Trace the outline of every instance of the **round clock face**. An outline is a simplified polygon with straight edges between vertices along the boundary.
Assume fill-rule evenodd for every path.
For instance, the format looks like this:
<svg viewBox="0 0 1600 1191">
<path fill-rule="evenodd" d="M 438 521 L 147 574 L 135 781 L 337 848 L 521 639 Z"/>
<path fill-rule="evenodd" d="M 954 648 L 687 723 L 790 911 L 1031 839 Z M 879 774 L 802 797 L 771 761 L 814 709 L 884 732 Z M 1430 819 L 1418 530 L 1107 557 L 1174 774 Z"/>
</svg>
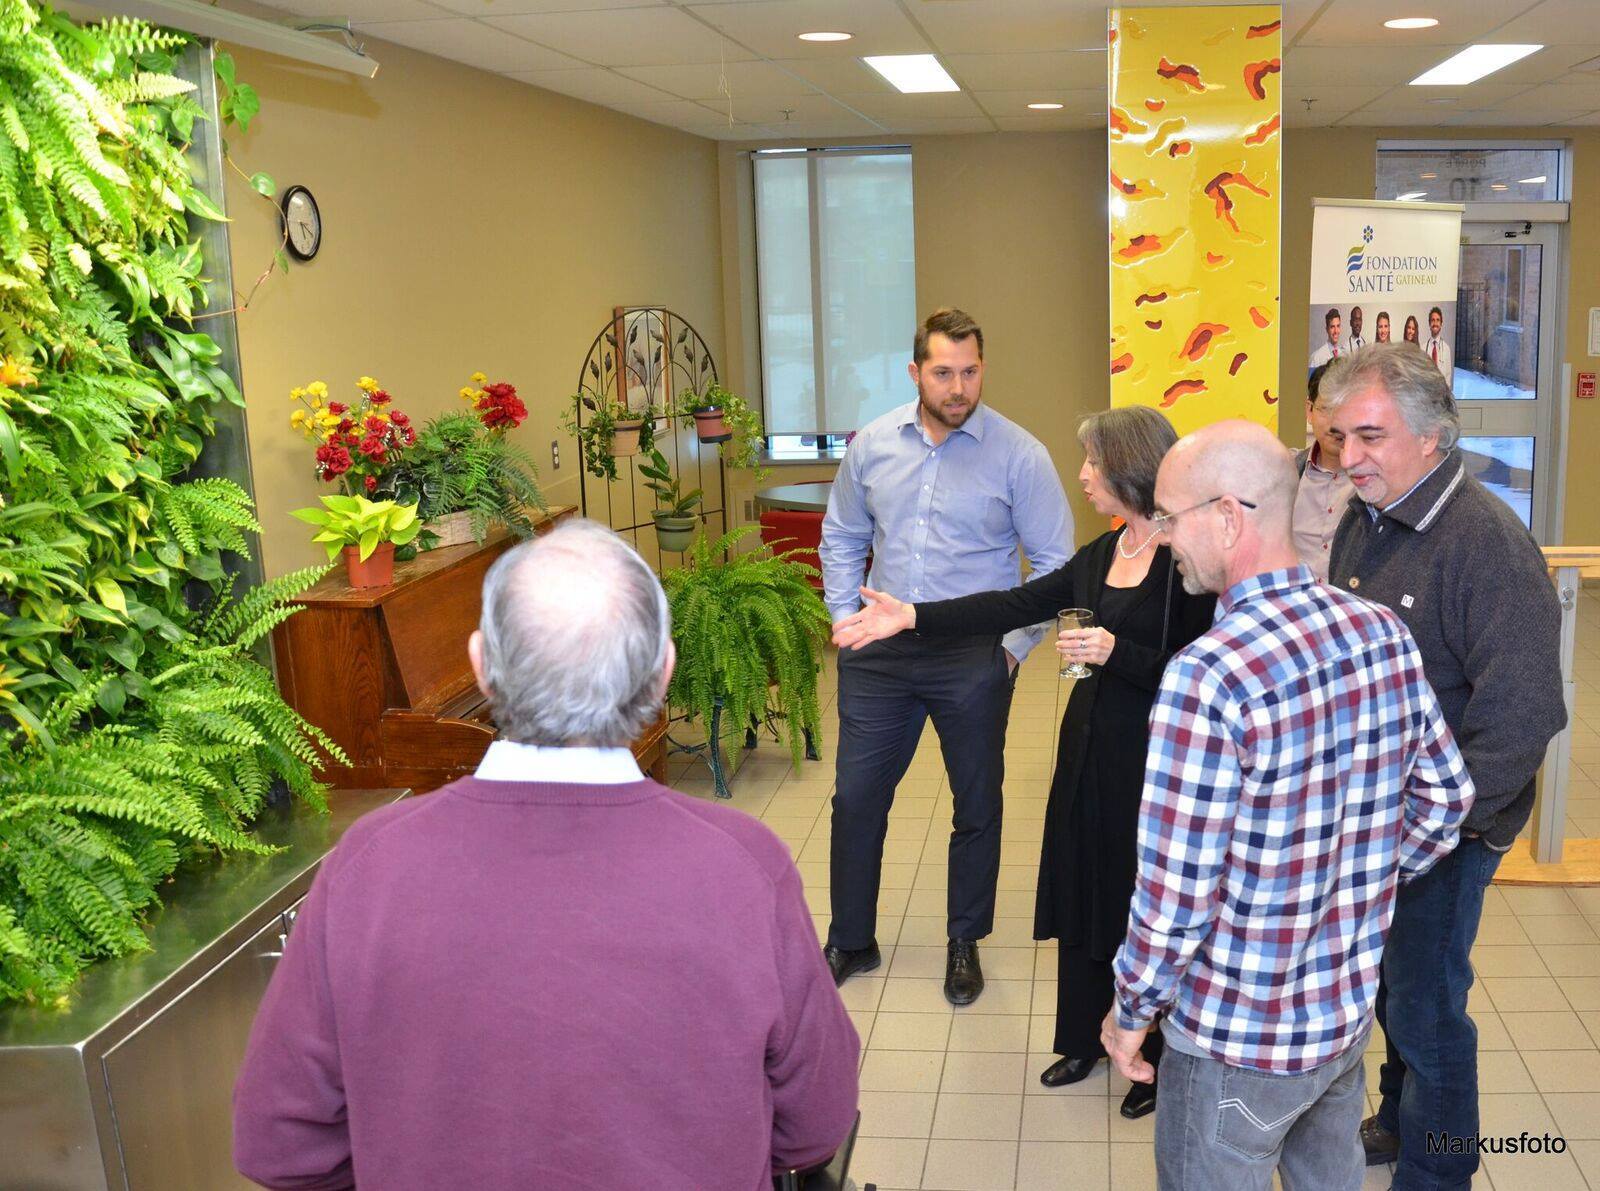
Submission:
<svg viewBox="0 0 1600 1191">
<path fill-rule="evenodd" d="M 287 233 L 287 246 L 292 253 L 301 260 L 309 260 L 315 256 L 320 246 L 322 231 L 319 209 L 311 193 L 303 187 L 296 186 L 289 189 L 283 201 L 283 216 Z"/>
</svg>

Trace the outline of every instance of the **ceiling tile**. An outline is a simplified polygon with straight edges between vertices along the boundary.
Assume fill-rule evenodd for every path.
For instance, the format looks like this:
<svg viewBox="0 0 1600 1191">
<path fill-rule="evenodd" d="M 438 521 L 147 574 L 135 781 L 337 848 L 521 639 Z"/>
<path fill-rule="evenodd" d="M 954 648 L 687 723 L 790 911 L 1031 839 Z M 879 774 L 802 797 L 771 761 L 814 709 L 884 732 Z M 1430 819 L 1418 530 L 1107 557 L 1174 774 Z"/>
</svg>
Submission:
<svg viewBox="0 0 1600 1191">
<path fill-rule="evenodd" d="M 1588 113 L 1582 109 L 1548 110 L 1537 112 L 1517 112 L 1498 110 L 1489 110 L 1458 112 L 1443 122 L 1451 126 L 1529 127 L 1558 126 L 1567 124 Z"/>
<path fill-rule="evenodd" d="M 1544 0 L 1535 7 L 1512 19 L 1496 30 L 1492 41 L 1504 43 L 1540 43 L 1548 46 L 1579 44 L 1600 45 L 1600 5 L 1591 0 Z"/>
<path fill-rule="evenodd" d="M 1285 124 L 1291 126 L 1326 126 L 1335 118 L 1377 101 L 1393 88 L 1384 84 L 1293 88 L 1286 81 L 1283 107 Z M 1306 100 L 1312 101 L 1308 109 Z"/>
<path fill-rule="evenodd" d="M 302 16 L 316 18 L 348 18 L 351 22 L 443 19 L 453 16 L 451 12 L 422 0 L 286 0 L 272 7 Z"/>
<path fill-rule="evenodd" d="M 1406 83 L 1449 56 L 1448 52 L 1435 47 L 1378 46 L 1362 48 L 1358 64 L 1350 51 L 1328 47 L 1296 47 L 1285 55 L 1283 78 L 1286 87 L 1290 84 L 1313 86 L 1349 84 L 1352 78 L 1385 80 L 1394 83 Z"/>
<path fill-rule="evenodd" d="M 886 135 L 883 129 L 842 112 L 839 117 L 825 120 L 794 121 L 766 126 L 764 142 L 774 144 L 785 144 L 795 142 L 834 140 L 839 138 L 882 137 Z"/>
<path fill-rule="evenodd" d="M 439 6 L 460 14 L 476 17 L 521 15 L 526 14 L 665 6 L 669 0 L 434 0 Z"/>
<path fill-rule="evenodd" d="M 897 135 L 959 135 L 989 133 L 996 131 L 996 123 L 986 117 L 952 119 L 928 119 L 910 118 L 896 121 L 889 131 Z"/>
<path fill-rule="evenodd" d="M 623 67 L 620 73 L 683 98 L 698 100 L 723 98 L 722 79 L 726 79 L 728 91 L 736 98 L 762 98 L 802 96 L 815 93 L 816 88 L 805 80 L 788 73 L 775 64 L 764 62 L 737 62 L 719 66 L 715 64 Z"/>
<path fill-rule="evenodd" d="M 880 121 L 916 118 L 929 119 L 948 119 L 982 117 L 984 113 L 975 103 L 971 96 L 963 92 L 947 92 L 920 94 L 907 94 L 892 91 L 883 93 L 836 96 L 839 100 L 874 120 Z"/>
<path fill-rule="evenodd" d="M 1064 112 L 1081 116 L 1087 112 L 1093 112 L 1102 123 L 1106 114 L 1106 99 L 1103 91 L 1091 90 L 1054 91 L 1040 88 L 1022 91 L 976 91 L 972 93 L 974 100 L 991 116 L 997 119 L 1003 117 L 1026 119 L 1031 117 L 1059 115 Z M 1058 112 L 1039 112 L 1029 110 L 1027 105 L 1034 102 L 1059 102 L 1065 106 Z"/>
<path fill-rule="evenodd" d="M 645 8 L 484 18 L 485 24 L 526 38 L 594 64 L 607 66 L 688 64 L 748 60 L 753 56 L 678 8 Z"/>
<path fill-rule="evenodd" d="M 1526 83 L 1539 83 L 1551 81 L 1564 75 L 1575 66 L 1600 54 L 1600 45 L 1580 43 L 1563 39 L 1546 45 L 1544 49 L 1487 77 L 1495 83 L 1521 82 Z M 1509 40 L 1496 35 L 1495 42 Z"/>
<path fill-rule="evenodd" d="M 1091 52 L 1061 52 L 970 54 L 950 54 L 944 60 L 947 67 L 968 88 L 975 91 L 988 91 L 1038 87 L 1071 90 L 1095 87 L 1104 95 L 1107 78 L 1107 59 L 1102 49 Z"/>
<path fill-rule="evenodd" d="M 657 102 L 679 97 L 603 68 L 582 68 L 567 70 L 548 70 L 525 72 L 506 72 L 507 76 L 531 85 L 570 96 L 590 103 L 608 106 L 628 102 Z"/>
<path fill-rule="evenodd" d="M 1492 3 L 1465 3 L 1461 0 L 1406 0 L 1398 5 L 1394 0 L 1339 0 L 1322 8 L 1316 19 L 1296 32 L 1295 47 L 1363 46 L 1456 47 L 1475 42 L 1493 33 L 1491 41 L 1506 42 L 1517 40 L 1504 36 L 1495 28 L 1505 20 L 1506 9 Z M 1384 20 L 1401 16 L 1435 17 L 1441 23 L 1431 28 L 1419 30 L 1390 30 L 1383 25 Z"/>
<path fill-rule="evenodd" d="M 355 27 L 363 34 L 498 73 L 546 69 L 575 68 L 583 66 L 583 62 L 465 18 L 451 18 L 443 20 L 359 23 Z"/>
<path fill-rule="evenodd" d="M 1002 132 L 1047 132 L 1101 130 L 1105 129 L 1105 114 L 1101 111 L 1086 113 L 1069 109 L 1058 112 L 1029 113 L 1027 118 L 1007 117 L 997 117 L 996 122 Z"/>
<path fill-rule="evenodd" d="M 912 17 L 923 26 L 940 53 L 1015 53 L 1035 51 L 1069 51 L 1104 45 L 1107 39 L 1107 5 L 1101 0 L 1006 0 L 1002 12 L 992 0 L 906 0 Z"/>
<path fill-rule="evenodd" d="M 774 58 L 804 57 L 822 59 L 852 58 L 873 54 L 927 53 L 931 47 L 892 0 L 760 0 L 752 2 L 689 5 L 688 12 L 716 27 L 758 54 Z M 837 31 L 853 33 L 850 42 L 810 43 L 798 41 L 800 32 Z"/>
<path fill-rule="evenodd" d="M 894 90 L 879 74 L 855 58 L 811 59 L 791 59 L 775 60 L 775 64 L 810 83 L 821 90 L 834 93 L 855 93 L 859 94 L 879 92 L 889 93 Z"/>
<path fill-rule="evenodd" d="M 777 129 L 786 124 L 808 124 L 822 122 L 842 122 L 852 124 L 862 131 L 878 131 L 881 121 L 875 121 L 847 100 L 843 106 L 830 97 L 815 93 L 808 96 L 777 98 L 734 98 L 733 110 L 737 118 Z M 707 106 L 720 107 L 716 102 L 707 101 Z"/>
</svg>

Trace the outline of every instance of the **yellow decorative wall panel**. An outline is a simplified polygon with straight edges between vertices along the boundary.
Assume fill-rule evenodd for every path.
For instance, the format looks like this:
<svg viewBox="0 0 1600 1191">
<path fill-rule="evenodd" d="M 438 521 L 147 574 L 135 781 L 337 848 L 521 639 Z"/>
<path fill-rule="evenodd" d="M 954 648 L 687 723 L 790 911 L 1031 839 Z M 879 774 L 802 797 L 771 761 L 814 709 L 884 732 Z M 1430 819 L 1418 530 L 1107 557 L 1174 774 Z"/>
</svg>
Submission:
<svg viewBox="0 0 1600 1191">
<path fill-rule="evenodd" d="M 1276 431 L 1279 370 L 1280 258 L 1281 8 L 1275 4 L 1224 7 L 1112 8 L 1109 15 L 1110 366 L 1112 407 L 1144 403 L 1162 410 L 1181 434 L 1225 418 L 1244 417 Z"/>
</svg>

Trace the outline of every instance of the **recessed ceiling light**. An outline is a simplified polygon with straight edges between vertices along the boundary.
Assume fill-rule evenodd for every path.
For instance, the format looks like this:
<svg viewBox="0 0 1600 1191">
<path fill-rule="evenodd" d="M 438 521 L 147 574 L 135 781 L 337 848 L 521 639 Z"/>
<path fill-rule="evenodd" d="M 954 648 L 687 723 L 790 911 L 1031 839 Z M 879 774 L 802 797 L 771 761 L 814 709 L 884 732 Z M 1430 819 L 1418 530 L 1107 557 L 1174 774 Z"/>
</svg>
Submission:
<svg viewBox="0 0 1600 1191">
<path fill-rule="evenodd" d="M 809 42 L 840 42 L 850 40 L 854 37 L 851 33 L 838 31 L 818 31 L 799 34 L 797 39 Z"/>
<path fill-rule="evenodd" d="M 1026 105 L 1030 110 L 1041 111 L 1049 111 L 1060 110 L 1064 108 L 1064 104 L 1057 102 L 1034 102 Z"/>
<path fill-rule="evenodd" d="M 1435 105 L 1444 105 L 1455 104 L 1459 102 L 1459 97 L 1436 97 L 1427 99 L 1425 102 Z"/>
<path fill-rule="evenodd" d="M 869 56 L 861 59 L 902 93 L 956 92 L 961 88 L 932 54 L 910 55 Z"/>
<path fill-rule="evenodd" d="M 1433 180 L 1437 178 L 1437 174 L 1430 172 L 1428 173 L 1423 173 L 1419 175 L 1420 179 L 1425 180 Z"/>
<path fill-rule="evenodd" d="M 1413 86 L 1459 86 L 1472 83 L 1544 48 L 1542 44 L 1516 44 L 1496 45 L 1480 44 L 1467 47 L 1411 81 Z"/>
<path fill-rule="evenodd" d="M 1389 19 L 1383 22 L 1386 28 L 1398 30 L 1414 30 L 1435 27 L 1440 23 L 1437 19 L 1428 17 L 1405 17 Z"/>
<path fill-rule="evenodd" d="M 1403 194 L 1397 195 L 1397 201 L 1412 201 L 1424 198 L 1429 193 L 1426 191 L 1419 191 L 1417 192 L 1410 192 Z"/>
<path fill-rule="evenodd" d="M 1508 189 L 1508 185 L 1504 183 L 1492 183 L 1490 187 L 1492 190 L 1499 191 L 1503 191 Z"/>
<path fill-rule="evenodd" d="M 1534 177 L 1526 178 L 1518 180 L 1519 184 L 1530 185 L 1547 183 L 1547 175 L 1541 175 Z"/>
</svg>

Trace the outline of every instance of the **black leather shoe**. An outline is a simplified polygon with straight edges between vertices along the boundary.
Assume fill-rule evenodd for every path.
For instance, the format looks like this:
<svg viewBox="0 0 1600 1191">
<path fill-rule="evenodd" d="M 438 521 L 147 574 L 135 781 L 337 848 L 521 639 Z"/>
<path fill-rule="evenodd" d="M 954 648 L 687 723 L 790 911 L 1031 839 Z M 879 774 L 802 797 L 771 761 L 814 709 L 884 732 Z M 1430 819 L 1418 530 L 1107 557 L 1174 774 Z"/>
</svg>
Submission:
<svg viewBox="0 0 1600 1191">
<path fill-rule="evenodd" d="M 1155 1083 L 1134 1082 L 1122 1102 L 1119 1110 L 1122 1117 L 1131 1120 L 1139 1119 L 1153 1112 L 1156 1106 L 1157 1088 Z"/>
<path fill-rule="evenodd" d="M 1398 1160 L 1400 1149 L 1400 1138 L 1381 1125 L 1377 1116 L 1374 1115 L 1362 1121 L 1359 1131 L 1359 1135 L 1365 1155 L 1365 1164 L 1369 1166 L 1394 1163 Z"/>
<path fill-rule="evenodd" d="M 978 946 L 975 940 L 949 940 L 948 948 L 944 995 L 953 1006 L 964 1006 L 973 1003 L 984 989 L 984 979 L 978 955 Z"/>
<path fill-rule="evenodd" d="M 881 952 L 874 941 L 865 948 L 850 950 L 844 950 L 830 944 L 824 947 L 824 955 L 837 986 L 853 975 L 874 970 L 881 965 Z"/>
<path fill-rule="evenodd" d="M 1055 1062 L 1040 1075 L 1040 1082 L 1047 1087 L 1057 1087 L 1070 1085 L 1081 1081 L 1091 1074 L 1098 1062 L 1098 1058 L 1080 1058 L 1064 1057 Z"/>
</svg>

